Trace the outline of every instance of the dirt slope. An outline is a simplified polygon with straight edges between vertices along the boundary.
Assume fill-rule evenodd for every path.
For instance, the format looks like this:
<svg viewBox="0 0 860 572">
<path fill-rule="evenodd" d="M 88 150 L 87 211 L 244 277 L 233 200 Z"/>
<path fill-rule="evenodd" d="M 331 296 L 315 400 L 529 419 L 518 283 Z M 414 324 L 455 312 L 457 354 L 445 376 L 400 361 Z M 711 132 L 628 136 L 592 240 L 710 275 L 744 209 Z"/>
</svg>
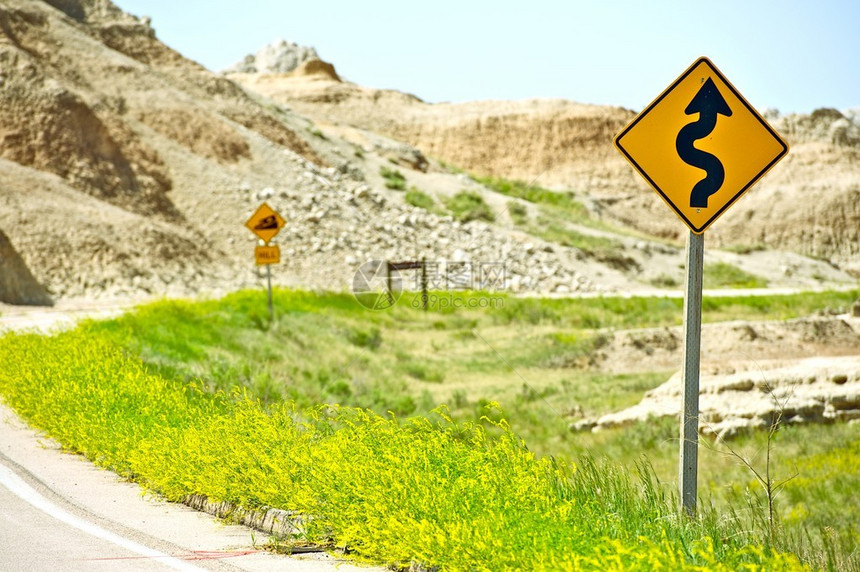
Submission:
<svg viewBox="0 0 860 572">
<path fill-rule="evenodd" d="M 226 75 L 251 89 L 288 105 L 319 122 L 352 125 L 384 134 L 419 148 L 426 154 L 476 174 L 507 177 L 529 181 L 537 178 L 541 185 L 574 188 L 611 190 L 610 185 L 623 181 L 625 187 L 635 186 L 635 180 L 626 164 L 608 142 L 634 115 L 621 108 L 579 104 L 564 100 L 484 101 L 455 104 L 428 104 L 414 96 L 391 90 L 380 90 L 359 86 L 322 73 L 309 73 L 310 62 L 290 73 L 231 73 Z"/>
<path fill-rule="evenodd" d="M 152 289 L 175 282 L 180 290 L 198 289 L 202 275 L 213 279 L 226 272 L 230 256 L 205 238 L 187 198 L 202 189 L 177 186 L 176 162 L 199 157 L 221 169 L 252 158 L 249 137 L 272 140 L 315 163 L 324 163 L 303 139 L 256 104 L 235 84 L 214 75 L 161 44 L 147 23 L 125 14 L 107 1 L 95 0 L 38 2 L 9 0 L 0 5 L 0 158 L 4 159 L 0 183 L 0 224 L 36 278 L 57 296 L 82 295 L 88 292 L 115 295 L 138 288 L 144 280 Z"/>
<path fill-rule="evenodd" d="M 260 285 L 261 279 L 252 257 L 255 240 L 242 224 L 264 199 L 285 216 L 289 226 L 277 239 L 284 247 L 284 264 L 276 269 L 275 283 L 342 289 L 348 288 L 359 263 L 372 258 L 409 259 L 419 256 L 454 260 L 460 267 L 475 261 L 509 261 L 512 278 L 525 287 L 552 291 L 559 284 L 572 291 L 592 287 L 573 249 L 546 247 L 510 230 L 479 222 L 467 224 L 403 204 L 402 194 L 384 189 L 378 171 L 388 158 L 373 151 L 359 158 L 354 145 L 332 134 L 322 135 L 311 121 L 283 107 L 258 100 L 231 81 L 210 72 L 160 43 L 148 22 L 126 14 L 106 0 L 6 0 L 0 10 L 0 228 L 20 255 L 20 279 L 26 271 L 54 297 L 122 297 L 134 294 L 193 294 Z M 458 176 L 436 172 L 442 186 L 453 185 Z M 323 66 L 311 73 L 334 73 Z"/>
<path fill-rule="evenodd" d="M 37 282 L 5 234 L 0 230 L 0 300 L 7 301 L 12 304 L 35 305 L 51 305 L 52 301 L 44 287 Z"/>
<path fill-rule="evenodd" d="M 676 240 L 682 237 L 685 229 L 612 147 L 611 138 L 635 115 L 632 111 L 613 107 L 583 105 L 561 100 L 488 101 L 453 104 L 426 104 L 416 97 L 394 91 L 366 88 L 321 74 L 297 73 L 285 74 L 241 74 L 228 76 L 321 122 L 355 126 L 385 134 L 418 148 L 428 156 L 436 157 L 472 173 L 533 181 L 545 186 L 586 192 L 597 200 L 607 216 L 652 235 Z M 837 110 L 821 109 L 810 115 L 767 116 L 790 144 L 792 153 L 730 211 L 707 235 L 714 246 L 764 246 L 824 258 L 860 276 L 860 161 L 860 119 L 854 114 L 844 115 Z"/>
</svg>

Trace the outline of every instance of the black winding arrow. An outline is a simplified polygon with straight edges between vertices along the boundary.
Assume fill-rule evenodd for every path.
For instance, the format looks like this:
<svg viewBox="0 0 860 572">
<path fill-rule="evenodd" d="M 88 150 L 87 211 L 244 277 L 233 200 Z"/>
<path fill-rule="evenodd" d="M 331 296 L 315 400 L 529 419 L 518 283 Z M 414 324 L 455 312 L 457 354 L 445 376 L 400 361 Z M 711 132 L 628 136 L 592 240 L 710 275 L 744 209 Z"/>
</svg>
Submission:
<svg viewBox="0 0 860 572">
<path fill-rule="evenodd" d="M 693 187 L 690 198 L 690 206 L 694 208 L 707 207 L 709 197 L 718 191 L 724 182 L 725 174 L 723 165 L 716 156 L 696 148 L 693 142 L 708 136 L 715 128 L 718 115 L 732 116 L 732 111 L 711 78 L 708 78 L 686 108 L 684 114 L 691 115 L 699 112 L 698 120 L 688 124 L 681 129 L 676 138 L 676 149 L 680 158 L 688 164 L 706 171 L 706 176 Z"/>
</svg>

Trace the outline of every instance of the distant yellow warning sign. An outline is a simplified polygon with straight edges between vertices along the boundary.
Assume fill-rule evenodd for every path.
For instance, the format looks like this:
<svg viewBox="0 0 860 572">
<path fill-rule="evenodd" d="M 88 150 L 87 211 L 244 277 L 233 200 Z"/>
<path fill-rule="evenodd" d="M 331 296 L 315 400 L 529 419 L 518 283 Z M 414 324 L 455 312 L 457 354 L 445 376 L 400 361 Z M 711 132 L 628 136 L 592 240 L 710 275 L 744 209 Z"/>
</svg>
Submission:
<svg viewBox="0 0 860 572">
<path fill-rule="evenodd" d="M 750 105 L 707 58 L 700 58 L 615 137 L 615 146 L 696 235 L 701 234 L 789 151 L 787 144 Z"/>
<path fill-rule="evenodd" d="M 275 236 L 276 236 L 285 225 L 285 220 L 275 211 L 264 202 L 255 212 L 245 224 L 248 228 L 262 240 L 267 243 Z"/>
<path fill-rule="evenodd" d="M 280 264 L 280 249 L 278 245 L 271 245 L 269 246 L 257 246 L 255 249 L 255 260 L 257 265 L 261 265 Z"/>
</svg>

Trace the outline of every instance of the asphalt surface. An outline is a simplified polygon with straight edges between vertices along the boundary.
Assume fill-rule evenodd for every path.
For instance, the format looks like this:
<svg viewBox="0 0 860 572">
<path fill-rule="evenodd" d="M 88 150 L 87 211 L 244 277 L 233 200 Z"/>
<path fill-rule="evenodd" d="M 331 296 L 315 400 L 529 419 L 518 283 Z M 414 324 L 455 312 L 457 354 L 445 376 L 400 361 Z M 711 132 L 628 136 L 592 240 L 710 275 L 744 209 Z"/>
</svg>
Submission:
<svg viewBox="0 0 860 572">
<path fill-rule="evenodd" d="M 180 504 L 168 503 L 144 494 L 136 484 L 124 481 L 112 472 L 95 467 L 81 456 L 63 452 L 57 444 L 27 427 L 7 406 L 0 404 L 0 571 L 50 572 L 63 571 L 157 571 L 182 570 L 190 572 L 199 570 L 264 572 L 275 571 L 362 571 L 370 569 L 356 566 L 324 553 L 291 556 L 275 555 L 260 548 L 268 536 L 243 526 L 224 524 L 213 517 Z"/>
<path fill-rule="evenodd" d="M 29 572 L 35 570 L 62 570 L 70 572 L 101 571 L 154 571 L 176 569 L 166 560 L 167 556 L 154 551 L 148 554 L 146 550 L 133 550 L 138 546 L 117 536 L 118 542 L 113 542 L 109 531 L 91 524 L 49 502 L 4 467 L 0 467 L 0 508 L 0 536 L 3 540 L 3 549 L 0 553 L 0 569 L 10 572 Z M 23 497 L 10 491 L 14 487 Z M 200 570 L 187 564 L 193 570 Z"/>
</svg>

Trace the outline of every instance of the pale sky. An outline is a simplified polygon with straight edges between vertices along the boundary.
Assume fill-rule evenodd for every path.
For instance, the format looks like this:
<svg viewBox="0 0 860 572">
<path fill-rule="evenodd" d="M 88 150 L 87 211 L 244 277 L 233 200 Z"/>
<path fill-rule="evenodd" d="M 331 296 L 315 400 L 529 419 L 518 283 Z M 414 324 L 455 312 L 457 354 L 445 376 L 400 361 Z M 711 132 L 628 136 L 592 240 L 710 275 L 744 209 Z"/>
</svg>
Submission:
<svg viewBox="0 0 860 572">
<path fill-rule="evenodd" d="M 860 108 L 860 0 L 835 0 L 593 1 L 470 1 L 435 0 L 431 2 L 302 0 L 113 0 L 119 6 L 132 14 L 149 16 L 160 40 L 216 72 L 279 38 L 311 46 L 346 79 L 369 87 L 399 89 L 431 102 L 558 97 L 580 102 L 623 106 L 638 111 L 647 105 L 699 56 L 708 56 L 755 108 L 807 113 L 818 107 Z"/>
</svg>

